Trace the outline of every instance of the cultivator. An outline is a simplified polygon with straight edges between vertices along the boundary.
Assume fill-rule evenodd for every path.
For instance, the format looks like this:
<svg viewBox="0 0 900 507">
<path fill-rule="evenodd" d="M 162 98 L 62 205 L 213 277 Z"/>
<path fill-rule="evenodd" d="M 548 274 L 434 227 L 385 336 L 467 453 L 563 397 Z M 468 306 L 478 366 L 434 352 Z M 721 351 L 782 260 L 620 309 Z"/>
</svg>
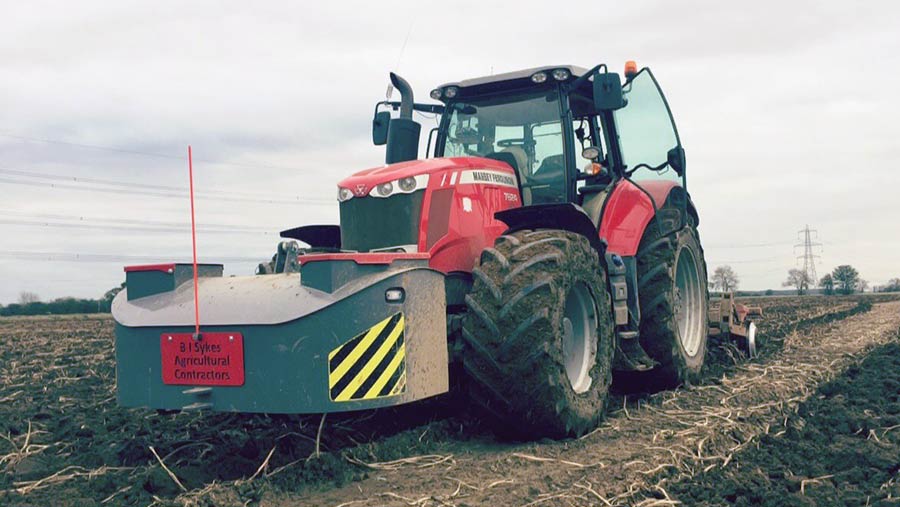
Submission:
<svg viewBox="0 0 900 507">
<path fill-rule="evenodd" d="M 757 352 L 756 336 L 757 326 L 749 317 L 762 316 L 762 308 L 758 306 L 750 306 L 735 302 L 733 293 L 722 294 L 718 304 L 710 307 L 709 323 L 711 335 L 717 335 L 728 332 L 751 357 L 756 356 Z"/>
<path fill-rule="evenodd" d="M 196 282 L 190 265 L 168 264 L 126 267 L 127 288 L 114 299 L 118 399 L 123 406 L 277 413 L 317 413 L 366 409 L 411 402 L 448 391 L 450 364 L 458 364 L 469 399 L 503 432 L 529 437 L 579 435 L 593 428 L 602 416 L 613 369 L 636 371 L 664 387 L 697 378 L 706 354 L 708 299 L 706 266 L 696 229 L 700 217 L 686 190 L 684 152 L 667 103 L 650 70 L 627 63 L 624 81 L 602 64 L 589 70 L 571 66 L 552 66 L 449 83 L 430 92 L 437 104 L 415 104 L 411 87 L 400 76 L 390 75 L 402 101 L 378 103 L 373 124 L 373 143 L 386 146 L 386 165 L 356 173 L 338 183 L 340 225 L 308 225 L 286 230 L 273 261 L 261 265 L 255 276 L 222 277 L 222 265 L 200 265 Z M 429 159 L 417 161 L 421 126 L 412 119 L 414 110 L 441 116 L 428 141 Z M 732 304 L 716 322 L 753 343 L 754 327 L 743 331 L 746 314 Z"/>
</svg>

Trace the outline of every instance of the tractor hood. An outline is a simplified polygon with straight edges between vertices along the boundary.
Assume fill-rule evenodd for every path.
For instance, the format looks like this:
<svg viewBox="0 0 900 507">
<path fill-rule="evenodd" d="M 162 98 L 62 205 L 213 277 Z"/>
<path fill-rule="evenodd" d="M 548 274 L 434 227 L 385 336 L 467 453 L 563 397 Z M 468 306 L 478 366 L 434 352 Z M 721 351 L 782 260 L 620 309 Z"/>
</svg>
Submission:
<svg viewBox="0 0 900 507">
<path fill-rule="evenodd" d="M 355 197 L 362 197 L 368 195 L 370 191 L 378 185 L 383 183 L 394 182 L 406 178 L 462 169 L 494 169 L 511 173 L 512 169 L 508 164 L 492 159 L 477 157 L 451 157 L 409 161 L 376 167 L 361 171 L 339 182 L 337 187 L 349 189 Z"/>
</svg>

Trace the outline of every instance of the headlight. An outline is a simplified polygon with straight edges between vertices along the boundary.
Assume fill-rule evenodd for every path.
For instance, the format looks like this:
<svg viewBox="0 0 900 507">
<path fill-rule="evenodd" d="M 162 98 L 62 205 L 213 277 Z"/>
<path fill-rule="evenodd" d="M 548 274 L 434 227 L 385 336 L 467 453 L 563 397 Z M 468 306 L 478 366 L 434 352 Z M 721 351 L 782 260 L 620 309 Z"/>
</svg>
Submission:
<svg viewBox="0 0 900 507">
<path fill-rule="evenodd" d="M 563 81 L 567 80 L 570 76 L 570 72 L 566 69 L 556 69 L 552 71 L 552 76 L 555 80 L 559 81 Z"/>
<path fill-rule="evenodd" d="M 384 198 L 399 194 L 407 194 L 427 188 L 429 176 L 426 174 L 401 179 L 383 183 L 376 186 L 374 190 L 370 193 L 370 197 Z"/>
<path fill-rule="evenodd" d="M 394 187 L 391 181 L 386 183 L 380 184 L 377 187 L 377 193 L 382 197 L 386 197 L 392 194 Z"/>
<path fill-rule="evenodd" d="M 435 89 L 430 92 L 430 97 L 435 100 L 440 100 L 442 95 L 442 94 L 440 89 Z"/>
<path fill-rule="evenodd" d="M 415 178 L 411 177 L 407 177 L 400 180 L 398 185 L 400 189 L 405 192 L 410 192 L 414 190 L 416 186 L 416 182 Z"/>
<path fill-rule="evenodd" d="M 531 77 L 532 82 L 539 84 L 542 83 L 546 82 L 547 78 L 547 74 L 544 72 L 538 72 L 534 74 Z"/>
<path fill-rule="evenodd" d="M 446 98 L 451 99 L 457 96 L 458 92 L 458 88 L 453 86 L 451 86 L 444 89 L 443 93 Z"/>
<path fill-rule="evenodd" d="M 343 188 L 339 187 L 338 196 L 338 201 L 341 202 L 347 201 L 353 197 L 353 195 L 352 191 L 346 188 Z"/>
</svg>

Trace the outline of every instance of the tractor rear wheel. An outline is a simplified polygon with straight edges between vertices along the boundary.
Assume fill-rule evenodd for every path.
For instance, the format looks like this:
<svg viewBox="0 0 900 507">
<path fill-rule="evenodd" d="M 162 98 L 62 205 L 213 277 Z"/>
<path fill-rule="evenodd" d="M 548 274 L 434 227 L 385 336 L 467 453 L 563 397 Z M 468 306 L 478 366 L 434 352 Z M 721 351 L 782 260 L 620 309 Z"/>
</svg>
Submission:
<svg viewBox="0 0 900 507">
<path fill-rule="evenodd" d="M 473 272 L 474 284 L 466 299 L 468 310 L 462 326 L 463 348 L 462 359 L 469 399 L 496 423 L 500 433 L 519 438 L 561 437 L 582 434 L 596 426 L 603 415 L 611 378 L 611 362 L 614 350 L 612 315 L 605 274 L 597 253 L 584 236 L 561 230 L 521 231 L 498 238 L 494 248 L 486 248 Z"/>
<path fill-rule="evenodd" d="M 653 388 L 667 388 L 697 380 L 704 363 L 708 333 L 708 294 L 706 265 L 696 229 L 691 224 L 669 235 L 661 235 L 657 224 L 653 221 L 647 228 L 637 253 L 639 298 L 641 314 L 640 343 L 650 356 L 660 364 L 656 368 L 644 374 Z"/>
</svg>

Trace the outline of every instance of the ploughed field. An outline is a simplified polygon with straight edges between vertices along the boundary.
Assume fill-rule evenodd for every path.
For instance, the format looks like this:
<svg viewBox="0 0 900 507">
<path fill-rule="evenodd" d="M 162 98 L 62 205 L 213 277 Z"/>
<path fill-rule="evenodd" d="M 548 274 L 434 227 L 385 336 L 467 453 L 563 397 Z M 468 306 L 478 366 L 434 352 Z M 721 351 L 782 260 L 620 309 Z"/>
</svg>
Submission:
<svg viewBox="0 0 900 507">
<path fill-rule="evenodd" d="M 326 416 L 279 416 L 203 413 L 164 413 L 143 409 L 124 409 L 116 406 L 113 328 L 109 317 L 0 318 L 0 505 L 428 505 L 671 505 L 679 501 L 687 505 L 900 505 L 900 302 L 873 296 L 845 297 L 771 297 L 745 301 L 764 308 L 758 323 L 762 355 L 750 360 L 726 338 L 711 339 L 706 379 L 697 386 L 647 394 L 618 386 L 611 398 L 606 422 L 582 439 L 516 443 L 498 440 L 453 396 L 378 411 Z"/>
</svg>

